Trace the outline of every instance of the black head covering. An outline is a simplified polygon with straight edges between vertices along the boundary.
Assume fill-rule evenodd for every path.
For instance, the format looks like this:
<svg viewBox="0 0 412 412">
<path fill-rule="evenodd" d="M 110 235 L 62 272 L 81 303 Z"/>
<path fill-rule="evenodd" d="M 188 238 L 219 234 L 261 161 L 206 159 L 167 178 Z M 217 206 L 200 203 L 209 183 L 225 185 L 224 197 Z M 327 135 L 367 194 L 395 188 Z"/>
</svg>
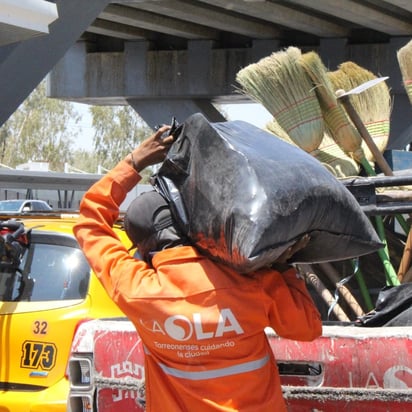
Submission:
<svg viewBox="0 0 412 412">
<path fill-rule="evenodd" d="M 127 235 L 137 248 L 143 260 L 150 262 L 153 253 L 164 249 L 184 244 L 184 243 L 175 226 L 173 218 L 167 201 L 156 190 L 143 193 L 133 200 L 127 209 L 124 222 Z"/>
</svg>

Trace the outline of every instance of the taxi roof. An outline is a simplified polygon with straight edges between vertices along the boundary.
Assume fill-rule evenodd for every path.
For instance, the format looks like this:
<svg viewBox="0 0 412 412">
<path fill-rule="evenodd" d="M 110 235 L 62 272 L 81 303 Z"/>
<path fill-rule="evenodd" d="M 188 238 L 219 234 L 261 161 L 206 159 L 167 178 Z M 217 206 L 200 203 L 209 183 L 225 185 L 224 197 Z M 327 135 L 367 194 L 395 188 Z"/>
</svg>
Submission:
<svg viewBox="0 0 412 412">
<path fill-rule="evenodd" d="M 15 220 L 23 222 L 25 227 L 29 229 L 33 229 L 43 231 L 64 233 L 73 235 L 73 227 L 77 221 L 79 215 L 78 211 L 62 210 L 63 211 L 42 212 L 18 214 L 0 214 L 0 221 Z M 114 229 L 121 239 L 123 243 L 127 245 L 130 243 L 124 230 L 123 229 L 123 216 L 121 215 L 115 224 Z"/>
</svg>

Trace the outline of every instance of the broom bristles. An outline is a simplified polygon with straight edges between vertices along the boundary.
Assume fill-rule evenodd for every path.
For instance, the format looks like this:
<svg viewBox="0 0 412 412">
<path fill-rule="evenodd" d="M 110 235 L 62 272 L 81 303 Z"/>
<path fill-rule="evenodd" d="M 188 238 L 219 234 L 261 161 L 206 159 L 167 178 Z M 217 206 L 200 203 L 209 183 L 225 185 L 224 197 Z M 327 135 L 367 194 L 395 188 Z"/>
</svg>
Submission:
<svg viewBox="0 0 412 412">
<path fill-rule="evenodd" d="M 412 40 L 411 40 L 397 52 L 397 57 L 399 64 L 401 72 L 404 85 L 405 88 L 410 101 L 412 104 Z"/>
<path fill-rule="evenodd" d="M 336 142 L 342 149 L 346 153 L 360 163 L 364 155 L 362 144 L 362 139 L 358 132 L 350 121 L 344 110 L 338 102 L 334 92 L 332 84 L 327 74 L 327 69 L 323 64 L 319 56 L 316 52 L 307 52 L 300 57 L 299 63 L 304 69 L 312 80 L 322 111 L 325 122 L 327 126 L 327 130 Z"/>
<path fill-rule="evenodd" d="M 383 152 L 386 148 L 389 138 L 391 103 L 389 88 L 385 82 L 381 82 L 359 94 L 355 94 L 351 95 L 351 103 L 380 151 Z M 335 90 L 341 89 L 348 91 L 366 82 L 377 78 L 372 72 L 350 61 L 341 64 L 335 72 L 328 72 L 328 76 Z M 368 160 L 373 161 L 373 156 L 365 142 L 362 142 L 362 147 Z"/>
<path fill-rule="evenodd" d="M 328 166 L 328 169 L 332 169 L 335 176 L 339 178 L 355 176 L 359 175 L 360 169 L 359 163 L 354 160 L 345 154 L 344 152 L 329 134 L 325 133 L 324 137 L 320 146 L 313 154 L 320 162 Z"/>
<path fill-rule="evenodd" d="M 319 146 L 325 130 L 321 112 L 316 96 L 312 89 L 312 85 L 302 68 L 296 63 L 301 55 L 300 48 L 290 47 L 285 50 L 273 53 L 269 56 L 240 70 L 237 74 L 236 79 L 243 88 L 243 92 L 262 104 L 273 116 L 281 127 L 296 144 L 307 152 L 311 152 Z"/>
<path fill-rule="evenodd" d="M 274 117 L 265 125 L 264 131 L 265 130 L 278 137 L 284 141 L 295 146 L 297 146 L 290 137 L 285 131 L 279 124 Z"/>
<path fill-rule="evenodd" d="M 366 90 L 361 93 L 352 95 L 351 98 L 351 103 L 358 113 L 364 123 L 367 123 L 379 120 L 389 119 L 391 108 L 391 101 L 389 88 L 385 82 L 381 82 Z M 341 89 L 348 91 L 366 82 L 378 78 L 372 72 L 352 62 L 348 61 L 341 64 L 336 72 L 331 72 L 330 75 L 331 82 L 336 90 Z"/>
<path fill-rule="evenodd" d="M 354 176 L 358 175 L 360 170 L 359 164 L 351 158 L 346 155 L 329 135 L 326 132 L 318 149 L 317 149 L 310 153 L 319 161 L 336 177 L 340 178 Z M 282 140 L 292 145 L 297 146 L 287 134 L 280 126 L 274 118 L 265 125 L 265 130 L 273 134 Z"/>
</svg>

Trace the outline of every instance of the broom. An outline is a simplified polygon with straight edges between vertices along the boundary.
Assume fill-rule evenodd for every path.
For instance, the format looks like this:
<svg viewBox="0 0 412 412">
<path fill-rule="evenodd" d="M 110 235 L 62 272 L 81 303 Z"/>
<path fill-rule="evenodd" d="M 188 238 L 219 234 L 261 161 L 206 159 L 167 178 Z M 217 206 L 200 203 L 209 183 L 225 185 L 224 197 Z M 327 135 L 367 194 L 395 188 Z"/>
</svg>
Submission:
<svg viewBox="0 0 412 412">
<path fill-rule="evenodd" d="M 301 67 L 296 63 L 302 54 L 299 48 L 290 47 L 285 50 L 275 52 L 259 61 L 240 70 L 236 76 L 236 80 L 241 86 L 243 92 L 262 104 L 273 116 L 281 127 L 297 146 L 310 153 L 318 147 L 323 137 L 324 131 L 324 124 L 321 111 L 312 84 Z"/>
<path fill-rule="evenodd" d="M 397 52 L 397 57 L 401 72 L 404 85 L 405 88 L 410 101 L 412 104 L 412 40 L 411 40 Z"/>
<path fill-rule="evenodd" d="M 371 169 L 371 165 L 367 162 L 362 145 L 362 138 L 349 120 L 343 108 L 339 105 L 328 76 L 327 71 L 320 58 L 316 52 L 309 52 L 300 56 L 299 63 L 311 79 L 319 101 L 325 123 L 331 136 L 347 155 L 351 157 L 361 164 L 367 169 Z"/>
<path fill-rule="evenodd" d="M 311 155 L 321 162 L 335 177 L 340 178 L 354 176 L 358 175 L 359 171 L 359 166 L 354 160 L 347 156 L 326 132 L 325 133 L 319 148 L 311 152 Z M 284 141 L 295 146 L 297 146 L 284 130 L 280 126 L 276 119 L 273 118 L 266 124 L 264 129 Z"/>
<path fill-rule="evenodd" d="M 318 149 L 311 154 L 330 169 L 332 169 L 334 174 L 337 178 L 341 178 L 359 175 L 360 169 L 359 164 L 350 157 L 346 155 L 342 149 L 335 142 L 328 132 L 325 132 L 323 139 Z"/>
<path fill-rule="evenodd" d="M 286 142 L 295 146 L 297 146 L 289 136 L 279 124 L 274 117 L 265 125 L 264 130 L 265 130 L 273 134 L 282 140 Z"/>
<path fill-rule="evenodd" d="M 385 151 L 389 137 L 391 105 L 391 99 L 389 89 L 385 82 L 381 82 L 372 87 L 365 90 L 361 93 L 351 95 L 351 102 L 370 135 L 380 152 Z M 378 79 L 373 73 L 353 62 L 348 61 L 341 64 L 336 71 L 328 72 L 328 76 L 330 80 L 334 90 L 351 90 L 371 80 Z M 361 143 L 367 159 L 372 162 L 376 160 L 365 141 Z"/>
<path fill-rule="evenodd" d="M 344 110 L 338 103 L 325 67 L 322 62 L 318 54 L 314 52 L 310 52 L 302 55 L 299 62 L 312 80 L 316 91 L 326 124 L 334 139 L 342 149 L 357 161 L 361 163 L 368 174 L 375 175 L 375 172 L 366 158 L 362 145 L 362 138 L 357 130 L 349 120 Z M 383 264 L 388 282 L 392 284 L 398 283 L 396 273 L 390 262 L 387 248 L 377 250 Z M 382 242 L 386 244 L 383 228 L 382 218 L 377 215 L 375 219 Z"/>
<path fill-rule="evenodd" d="M 362 145 L 363 139 L 369 138 L 367 142 L 371 150 L 374 149 L 374 156 L 379 163 L 382 170 L 387 169 L 387 163 L 372 140 L 367 130 L 360 135 L 360 126 L 362 126 L 362 132 L 364 132 L 365 127 L 361 121 L 356 123 L 356 129 L 350 119 L 354 120 L 354 116 L 347 117 L 348 105 L 345 104 L 345 110 L 339 105 L 326 69 L 317 53 L 313 52 L 309 52 L 301 56 L 299 63 L 304 67 L 308 74 L 313 80 L 326 124 L 332 136 L 339 146 L 350 156 L 360 163 L 364 168 L 368 175 L 376 175 L 375 171 L 366 158 L 365 152 Z M 352 110 L 358 119 L 357 111 Z M 342 102 L 349 100 L 340 98 Z M 394 174 L 389 170 L 390 174 Z"/>
<path fill-rule="evenodd" d="M 354 176 L 358 175 L 359 171 L 358 163 L 346 155 L 327 133 L 325 132 L 323 139 L 318 149 L 311 152 L 311 155 L 321 162 L 335 177 L 340 178 Z M 282 128 L 281 128 L 276 119 L 272 118 L 265 126 L 265 130 L 273 134 L 284 141 L 295 146 L 297 146 Z"/>
</svg>

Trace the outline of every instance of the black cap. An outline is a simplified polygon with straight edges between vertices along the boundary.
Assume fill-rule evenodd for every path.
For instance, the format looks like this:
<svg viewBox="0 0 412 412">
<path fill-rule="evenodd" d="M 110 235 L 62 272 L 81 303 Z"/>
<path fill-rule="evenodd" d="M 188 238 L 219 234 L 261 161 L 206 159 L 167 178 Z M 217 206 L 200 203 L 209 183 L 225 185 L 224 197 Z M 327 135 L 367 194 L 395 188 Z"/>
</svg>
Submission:
<svg viewBox="0 0 412 412">
<path fill-rule="evenodd" d="M 134 245 L 138 245 L 158 232 L 174 224 L 173 222 L 169 206 L 164 197 L 154 190 L 153 191 L 145 192 L 140 195 L 131 202 L 126 212 L 125 219 L 125 229 L 128 236 Z"/>
</svg>

